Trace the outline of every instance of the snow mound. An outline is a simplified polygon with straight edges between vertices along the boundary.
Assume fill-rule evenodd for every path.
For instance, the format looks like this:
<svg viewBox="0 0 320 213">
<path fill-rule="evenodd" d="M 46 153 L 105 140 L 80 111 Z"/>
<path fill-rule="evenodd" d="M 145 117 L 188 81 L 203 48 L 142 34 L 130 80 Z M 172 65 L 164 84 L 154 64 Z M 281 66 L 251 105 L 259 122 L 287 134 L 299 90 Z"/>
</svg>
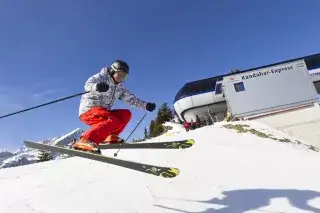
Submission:
<svg viewBox="0 0 320 213">
<path fill-rule="evenodd" d="M 183 150 L 131 150 L 125 149 L 120 151 L 117 158 L 152 164 L 178 167 L 181 173 L 178 177 L 171 179 L 165 179 L 116 166 L 77 157 L 72 157 L 56 161 L 50 161 L 23 166 L 3 169 L 0 172 L 0 199 L 6 202 L 0 202 L 0 212 L 13 213 L 20 212 L 29 213 L 33 212 L 60 213 L 76 212 L 81 213 L 108 212 L 123 213 L 128 212 L 151 213 L 175 212 L 198 213 L 250 213 L 273 212 L 303 213 L 320 212 L 320 156 L 318 151 L 310 149 L 302 144 L 287 142 L 296 140 L 278 132 L 254 122 L 248 122 L 222 122 L 185 132 L 176 130 L 175 134 L 170 136 L 163 135 L 149 140 L 153 141 L 164 140 L 171 141 L 192 138 L 196 141 L 193 147 Z M 103 150 L 103 155 L 112 156 L 115 150 Z"/>
<path fill-rule="evenodd" d="M 13 153 L 10 153 L 13 155 L 7 154 L 5 158 L 0 158 L 0 169 L 12 167 L 21 166 L 36 163 L 38 158 L 39 151 L 34 149 L 31 149 L 27 147 L 24 146 L 20 148 L 20 149 Z M 49 139 L 41 141 L 38 142 L 40 143 L 57 145 L 61 145 L 61 146 L 69 144 L 73 138 L 77 138 L 83 133 L 83 129 L 77 128 L 69 133 L 62 136 Z M 53 153 L 53 159 L 56 160 L 63 159 L 69 157 L 68 155 L 56 153 Z"/>
<path fill-rule="evenodd" d="M 257 135 L 262 138 L 266 138 L 278 141 L 283 143 L 287 143 L 291 145 L 296 147 L 310 149 L 314 151 L 319 151 L 319 149 L 305 141 L 294 137 L 284 132 L 275 129 L 258 121 L 236 121 L 231 123 L 229 122 L 222 121 L 215 124 L 216 127 L 232 129 L 236 129 L 240 134 L 247 135 Z"/>
<path fill-rule="evenodd" d="M 186 131 L 183 126 L 179 123 L 173 122 L 169 121 L 171 122 L 166 122 L 163 124 L 162 125 L 169 130 L 166 131 L 162 134 L 160 136 L 147 139 L 138 143 L 149 142 L 160 142 L 167 141 L 169 135 L 169 137 L 177 135 L 181 133 L 186 132 Z"/>
<path fill-rule="evenodd" d="M 162 125 L 164 126 L 172 128 L 167 131 L 167 135 L 170 136 L 176 135 L 183 132 L 187 132 L 186 131 L 183 125 L 179 123 L 173 122 L 166 122 Z"/>
</svg>

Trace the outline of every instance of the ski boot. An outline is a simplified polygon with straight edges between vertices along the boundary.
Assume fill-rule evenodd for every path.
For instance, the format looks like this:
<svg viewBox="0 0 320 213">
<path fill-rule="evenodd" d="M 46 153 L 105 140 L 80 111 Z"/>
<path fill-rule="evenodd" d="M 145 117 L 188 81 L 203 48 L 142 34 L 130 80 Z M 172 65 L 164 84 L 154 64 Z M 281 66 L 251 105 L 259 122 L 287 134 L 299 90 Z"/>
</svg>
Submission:
<svg viewBox="0 0 320 213">
<path fill-rule="evenodd" d="M 124 143 L 124 140 L 117 135 L 116 134 L 112 134 L 108 136 L 102 143 L 103 144 L 113 144 Z"/>
<path fill-rule="evenodd" d="M 101 154 L 101 151 L 95 143 L 86 139 L 82 137 L 78 141 L 74 139 L 71 146 L 73 149 L 83 151 L 92 153 L 97 154 Z"/>
</svg>

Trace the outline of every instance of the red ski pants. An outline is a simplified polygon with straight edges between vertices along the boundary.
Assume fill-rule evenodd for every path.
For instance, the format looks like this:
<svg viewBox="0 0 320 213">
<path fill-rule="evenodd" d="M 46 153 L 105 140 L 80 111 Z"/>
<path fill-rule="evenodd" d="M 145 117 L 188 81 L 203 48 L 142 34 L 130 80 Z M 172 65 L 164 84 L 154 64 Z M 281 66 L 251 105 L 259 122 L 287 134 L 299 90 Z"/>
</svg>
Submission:
<svg viewBox="0 0 320 213">
<path fill-rule="evenodd" d="M 94 107 L 80 116 L 80 120 L 91 127 L 91 128 L 81 136 L 98 144 L 102 142 L 106 139 L 108 135 L 113 134 L 119 135 L 130 121 L 132 115 L 130 111 L 126 109 L 107 110 L 101 107 Z"/>
</svg>

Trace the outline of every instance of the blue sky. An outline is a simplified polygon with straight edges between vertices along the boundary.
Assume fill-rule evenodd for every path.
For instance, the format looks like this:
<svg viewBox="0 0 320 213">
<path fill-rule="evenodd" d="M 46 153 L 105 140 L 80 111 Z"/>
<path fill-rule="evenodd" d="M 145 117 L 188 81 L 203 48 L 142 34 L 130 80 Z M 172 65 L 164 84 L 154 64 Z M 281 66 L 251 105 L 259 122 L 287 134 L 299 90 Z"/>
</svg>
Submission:
<svg viewBox="0 0 320 213">
<path fill-rule="evenodd" d="M 159 105 L 167 101 L 172 107 L 172 101 L 176 93 L 184 83 L 225 73 L 234 68 L 245 69 L 320 52 L 319 36 L 320 2 L 316 0 L 303 1 L 246 1 L 226 0 L 222 1 L 206 0 L 197 1 L 159 0 L 152 1 L 142 0 L 96 0 L 92 1 L 76 0 L 58 0 L 52 1 L 44 0 L 20 1 L 2 0 L 0 4 L 0 80 L 0 114 L 2 115 L 81 92 L 85 81 L 103 67 L 109 64 L 115 59 L 127 60 L 131 68 L 131 73 L 125 85 L 140 98 L 147 101 L 153 101 Z M 14 150 L 21 146 L 24 139 L 40 140 L 65 134 L 78 127 L 88 129 L 78 118 L 78 109 L 80 97 L 79 97 L 0 120 L 0 149 Z M 133 118 L 123 133 L 125 138 L 145 112 L 132 107 Z M 134 136 L 138 137 L 155 116 L 156 111 L 147 116 Z M 125 104 L 118 102 L 115 107 L 128 108 Z"/>
</svg>

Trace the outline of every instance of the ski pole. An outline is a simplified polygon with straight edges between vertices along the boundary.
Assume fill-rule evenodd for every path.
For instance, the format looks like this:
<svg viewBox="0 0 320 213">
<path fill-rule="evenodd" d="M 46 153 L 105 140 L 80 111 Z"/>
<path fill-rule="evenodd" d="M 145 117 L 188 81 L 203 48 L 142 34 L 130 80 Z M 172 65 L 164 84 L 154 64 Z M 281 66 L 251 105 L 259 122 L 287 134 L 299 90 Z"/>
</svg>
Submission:
<svg viewBox="0 0 320 213">
<path fill-rule="evenodd" d="M 140 124 L 144 118 L 145 118 L 148 113 L 147 111 L 142 118 L 140 120 L 133 130 L 131 132 L 127 138 L 126 139 L 124 143 L 128 142 L 127 141 L 136 129 Z M 120 148 L 117 150 L 118 151 L 114 153 L 114 157 L 116 157 L 121 148 L 122 144 L 121 144 Z"/>
<path fill-rule="evenodd" d="M 11 116 L 15 114 L 21 113 L 27 111 L 37 108 L 47 105 L 55 103 L 61 101 L 72 98 L 78 96 L 82 95 L 89 92 L 90 91 L 88 91 L 80 93 L 70 96 L 59 99 L 43 104 L 29 108 L 19 111 L 5 115 L 0 117 L 0 119 Z"/>
</svg>

